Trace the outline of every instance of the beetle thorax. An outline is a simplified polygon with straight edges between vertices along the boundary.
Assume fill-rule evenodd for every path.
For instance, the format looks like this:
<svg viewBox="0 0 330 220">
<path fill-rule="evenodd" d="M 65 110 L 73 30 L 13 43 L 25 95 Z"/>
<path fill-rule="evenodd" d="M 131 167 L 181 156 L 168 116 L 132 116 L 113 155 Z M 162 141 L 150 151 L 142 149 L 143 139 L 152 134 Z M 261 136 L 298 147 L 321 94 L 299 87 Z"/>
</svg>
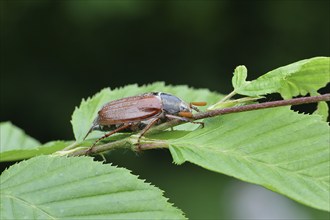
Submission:
<svg viewBox="0 0 330 220">
<path fill-rule="evenodd" d="M 167 113 L 167 114 L 178 115 L 180 111 L 181 112 L 190 112 L 192 111 L 188 104 L 183 101 L 177 97 L 166 93 L 160 93 L 157 95 L 161 98 L 163 107 L 163 111 Z"/>
</svg>

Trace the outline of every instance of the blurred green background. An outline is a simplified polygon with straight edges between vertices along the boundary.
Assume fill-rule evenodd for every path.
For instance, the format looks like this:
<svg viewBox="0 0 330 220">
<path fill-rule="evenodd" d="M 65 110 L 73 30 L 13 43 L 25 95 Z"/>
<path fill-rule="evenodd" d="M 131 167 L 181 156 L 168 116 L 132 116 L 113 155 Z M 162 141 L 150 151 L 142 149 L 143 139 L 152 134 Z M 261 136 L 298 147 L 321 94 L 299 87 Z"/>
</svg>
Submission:
<svg viewBox="0 0 330 220">
<path fill-rule="evenodd" d="M 1 5 L 1 95 L 1 121 L 9 120 L 26 131 L 30 135 L 43 142 L 58 139 L 73 139 L 70 118 L 75 106 L 80 104 L 81 99 L 92 95 L 104 87 L 114 88 L 134 83 L 143 84 L 159 81 L 164 81 L 169 84 L 185 84 L 199 88 L 205 88 L 222 93 L 230 93 L 232 72 L 237 65 L 243 64 L 247 66 L 249 73 L 249 79 L 253 79 L 270 70 L 299 60 L 316 56 L 330 56 L 330 1 L 307 0 L 251 1 L 102 1 L 73 0 L 63 1 L 2 0 Z M 316 219 L 329 218 L 329 213 L 308 208 L 286 198 L 257 186 L 241 182 L 232 178 L 208 171 L 191 164 L 177 166 L 173 164 L 169 153 L 165 150 L 147 152 L 137 155 L 131 152 L 116 151 L 107 156 L 112 163 L 131 169 L 136 174 L 164 190 L 167 197 L 191 219 Z"/>
</svg>

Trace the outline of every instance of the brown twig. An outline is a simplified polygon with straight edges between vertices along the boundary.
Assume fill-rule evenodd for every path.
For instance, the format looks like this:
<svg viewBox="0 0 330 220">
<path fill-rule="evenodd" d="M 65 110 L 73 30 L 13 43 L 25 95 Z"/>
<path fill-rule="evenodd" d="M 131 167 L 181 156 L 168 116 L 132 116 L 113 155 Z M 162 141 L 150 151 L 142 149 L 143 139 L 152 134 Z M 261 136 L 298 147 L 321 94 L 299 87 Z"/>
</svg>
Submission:
<svg viewBox="0 0 330 220">
<path fill-rule="evenodd" d="M 208 111 L 195 114 L 193 118 L 195 120 L 207 118 L 231 113 L 235 113 L 254 110 L 269 108 L 284 106 L 293 105 L 298 105 L 318 102 L 321 101 L 330 101 L 330 93 L 328 93 L 323 95 L 308 97 L 304 97 L 296 98 L 285 100 L 273 101 L 261 103 L 253 104 L 242 106 L 238 106 L 227 108 L 221 109 L 217 109 Z M 178 120 L 173 120 L 157 126 L 156 126 L 148 131 L 148 134 L 155 133 L 161 130 L 164 130 L 182 123 L 182 121 Z"/>
<path fill-rule="evenodd" d="M 212 110 L 198 113 L 194 115 L 193 120 L 203 119 L 220 115 L 255 110 L 269 108 L 284 106 L 293 105 L 298 105 L 318 102 L 321 101 L 330 101 L 330 93 L 321 95 L 309 97 L 294 98 L 292 99 L 267 102 L 233 107 L 221 109 Z M 115 148 L 126 147 L 130 147 L 134 149 L 133 144 L 129 137 L 122 140 L 120 140 L 101 145 L 98 145 L 93 148 L 92 154 L 99 153 L 110 150 Z M 183 123 L 187 123 L 180 120 L 175 120 L 170 121 L 151 128 L 147 133 L 148 134 L 156 133 L 166 129 Z M 145 146 L 142 146 L 141 150 L 167 147 L 166 143 L 153 142 L 151 143 L 145 143 Z M 74 156 L 86 155 L 88 149 L 80 149 L 78 150 L 68 154 Z"/>
<path fill-rule="evenodd" d="M 313 103 L 321 101 L 330 101 L 330 93 L 329 93 L 317 96 L 307 97 L 296 98 L 285 100 L 281 100 L 268 102 L 253 104 L 243 106 L 239 106 L 222 109 L 218 109 L 210 111 L 199 113 L 194 116 L 194 119 L 199 119 L 211 117 L 218 115 L 222 115 L 232 113 L 247 111 L 262 109 L 276 107 L 292 105 L 299 105 L 304 104 Z"/>
</svg>

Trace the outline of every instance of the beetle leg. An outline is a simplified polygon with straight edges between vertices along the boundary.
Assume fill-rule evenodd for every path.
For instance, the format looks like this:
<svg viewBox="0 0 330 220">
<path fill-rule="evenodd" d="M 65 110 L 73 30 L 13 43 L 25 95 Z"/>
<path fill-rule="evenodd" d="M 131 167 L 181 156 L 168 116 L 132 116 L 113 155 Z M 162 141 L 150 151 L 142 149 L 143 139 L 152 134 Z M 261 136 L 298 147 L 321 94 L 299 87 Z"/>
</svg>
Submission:
<svg viewBox="0 0 330 220">
<path fill-rule="evenodd" d="M 155 118 L 148 124 L 146 126 L 141 132 L 138 138 L 137 144 L 138 146 L 138 150 L 141 150 L 140 141 L 140 140 L 145 133 L 156 123 L 158 123 L 156 122 L 160 119 L 157 117 Z"/>
<path fill-rule="evenodd" d="M 112 135 L 131 126 L 131 124 L 125 124 L 127 125 L 123 125 L 110 132 L 105 134 L 105 135 L 96 140 L 92 146 L 86 151 L 86 155 L 87 155 L 91 153 L 93 148 L 99 141 L 108 137 Z"/>
<path fill-rule="evenodd" d="M 204 122 L 200 122 L 190 121 L 190 123 L 197 124 L 201 125 L 202 127 L 200 128 L 204 128 Z"/>
<path fill-rule="evenodd" d="M 189 122 L 195 124 L 199 124 L 203 127 L 201 128 L 204 128 L 204 122 L 197 122 L 190 120 L 192 119 L 187 118 L 174 115 L 166 114 L 166 117 L 170 119 L 177 119 L 182 121 Z"/>
<path fill-rule="evenodd" d="M 167 114 L 164 116 L 170 119 L 176 119 L 187 122 L 191 122 L 190 121 L 188 118 L 184 117 L 182 117 L 174 115 Z"/>
</svg>

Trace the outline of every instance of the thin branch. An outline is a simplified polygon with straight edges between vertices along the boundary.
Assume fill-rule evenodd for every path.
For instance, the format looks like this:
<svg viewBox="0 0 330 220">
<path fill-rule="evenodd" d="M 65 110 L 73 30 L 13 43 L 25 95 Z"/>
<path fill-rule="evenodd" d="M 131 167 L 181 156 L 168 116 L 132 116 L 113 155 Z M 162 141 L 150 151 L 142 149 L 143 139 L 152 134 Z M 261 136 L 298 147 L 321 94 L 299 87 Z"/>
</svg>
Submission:
<svg viewBox="0 0 330 220">
<path fill-rule="evenodd" d="M 61 151 L 56 153 L 59 155 L 80 156 L 91 154 L 97 154 L 108 151 L 118 148 L 130 148 L 134 151 L 139 151 L 151 149 L 162 148 L 168 148 L 168 144 L 164 141 L 160 140 L 146 140 L 144 141 L 142 140 L 140 145 L 135 145 L 139 136 L 140 135 L 132 135 L 132 136 L 116 141 L 105 143 L 107 144 L 98 145 L 94 146 L 91 150 L 89 147 L 85 148 L 71 149 L 73 150 L 67 151 Z"/>
<path fill-rule="evenodd" d="M 202 112 L 195 114 L 191 121 L 227 114 L 241 112 L 261 109 L 292 105 L 298 105 L 318 102 L 321 101 L 330 101 L 330 93 L 325 94 L 317 96 L 296 98 L 287 100 L 283 100 L 267 102 L 247 105 L 243 106 L 239 106 Z M 134 146 L 137 138 L 133 137 L 137 135 L 133 135 L 118 141 L 111 142 L 101 145 L 94 146 L 92 150 L 84 149 L 78 149 L 67 154 L 71 156 L 76 156 L 85 155 L 88 153 L 95 154 L 111 150 L 115 148 L 131 148 L 134 150 L 144 150 L 158 148 L 164 148 L 168 147 L 166 143 L 158 140 L 151 140 L 144 143 L 142 142 L 140 146 Z M 183 123 L 188 123 L 176 119 L 151 128 L 147 133 L 148 134 L 156 133 L 166 129 Z"/>
<path fill-rule="evenodd" d="M 67 153 L 67 155 L 72 156 L 81 156 L 91 154 L 96 154 L 111 150 L 115 149 L 116 148 L 131 148 L 133 144 L 130 140 L 130 137 L 115 141 L 100 145 L 94 146 L 91 150 L 90 147 L 84 148 L 80 148 L 76 150 L 72 150 Z"/>
<path fill-rule="evenodd" d="M 222 115 L 232 113 L 262 109 L 269 108 L 284 106 L 293 105 L 299 105 L 304 104 L 313 103 L 321 101 L 330 101 L 330 93 L 329 93 L 321 95 L 309 97 L 293 98 L 293 99 L 274 101 L 261 103 L 253 104 L 242 106 L 231 107 L 231 108 L 220 109 L 204 112 L 196 114 L 194 117 L 195 120 L 205 118 L 212 117 L 218 115 Z"/>
<path fill-rule="evenodd" d="M 330 101 L 330 93 L 329 93 L 321 95 L 309 97 L 293 98 L 293 99 L 274 101 L 261 103 L 253 104 L 242 106 L 237 106 L 228 108 L 212 110 L 195 114 L 193 118 L 193 120 L 203 119 L 220 115 L 228 114 L 261 109 L 277 107 L 283 106 L 294 105 L 298 105 L 318 102 L 321 101 Z M 178 120 L 173 120 L 171 121 L 170 121 L 154 127 L 150 129 L 147 133 L 150 134 L 158 132 L 177 125 L 183 123 L 182 121 Z"/>
</svg>

